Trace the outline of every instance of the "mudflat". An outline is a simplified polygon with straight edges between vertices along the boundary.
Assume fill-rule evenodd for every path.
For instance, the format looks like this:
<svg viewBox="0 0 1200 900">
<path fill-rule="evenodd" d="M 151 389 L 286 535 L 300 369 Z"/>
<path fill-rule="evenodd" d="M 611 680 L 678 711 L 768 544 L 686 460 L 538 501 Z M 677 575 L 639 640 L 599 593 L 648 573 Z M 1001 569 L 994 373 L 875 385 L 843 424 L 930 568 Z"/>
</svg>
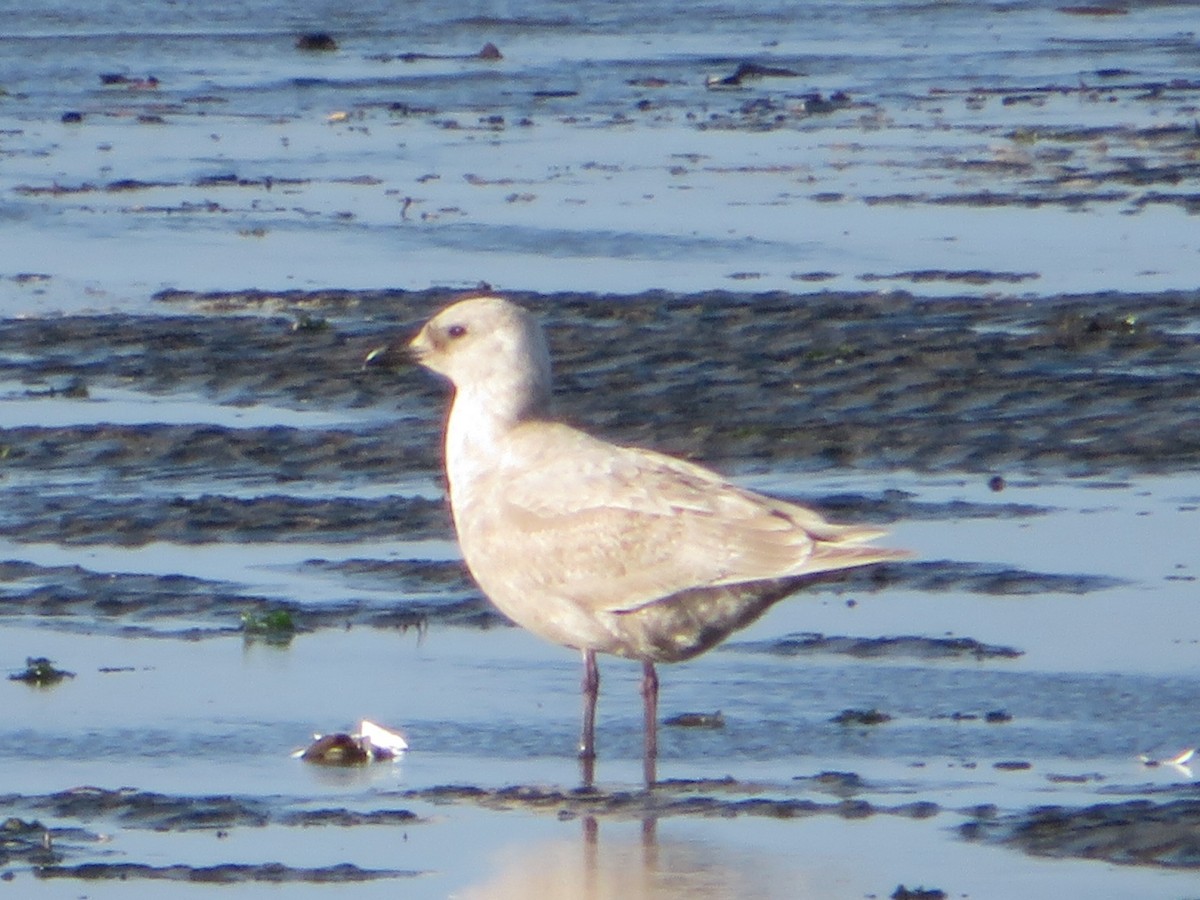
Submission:
<svg viewBox="0 0 1200 900">
<path fill-rule="evenodd" d="M 158 315 L 95 315 L 0 321 L 3 599 L 5 665 L 43 656 L 73 675 L 48 688 L 9 683 L 0 749 L 13 776 L 3 797 L 6 870 L 18 879 L 259 884 L 353 882 L 364 892 L 402 880 L 433 897 L 474 885 L 487 897 L 525 886 L 548 858 L 561 879 L 595 877 L 617 889 L 630 869 L 664 882 L 682 873 L 773 897 L 781 871 L 861 895 L 908 885 L 998 897 L 1015 853 L 1040 861 L 1015 866 L 1038 888 L 1096 873 L 1096 890 L 1182 886 L 1164 873 L 1195 868 L 1193 783 L 1186 762 L 1168 762 L 1195 742 L 1190 712 L 1199 638 L 1188 612 L 1196 580 L 1193 531 L 1200 511 L 1200 297 L 1185 292 L 987 301 L 890 294 L 509 294 L 548 320 L 563 414 L 614 439 L 688 456 L 844 520 L 886 524 L 918 557 L 813 586 L 716 652 L 669 672 L 659 787 L 639 789 L 636 667 L 608 666 L 597 787 L 580 792 L 574 763 L 576 657 L 513 629 L 480 597 L 459 561 L 441 488 L 440 429 L 445 387 L 416 369 L 363 370 L 366 349 L 408 333 L 453 291 L 163 292 Z M 405 730 L 413 749 L 398 763 L 331 771 L 288 758 L 314 732 L 344 729 L 368 715 Z M 451 848 L 459 828 L 488 850 L 467 867 Z M 881 839 L 906 849 L 904 859 L 867 849 Z M 817 851 L 850 835 L 832 864 Z"/>
</svg>

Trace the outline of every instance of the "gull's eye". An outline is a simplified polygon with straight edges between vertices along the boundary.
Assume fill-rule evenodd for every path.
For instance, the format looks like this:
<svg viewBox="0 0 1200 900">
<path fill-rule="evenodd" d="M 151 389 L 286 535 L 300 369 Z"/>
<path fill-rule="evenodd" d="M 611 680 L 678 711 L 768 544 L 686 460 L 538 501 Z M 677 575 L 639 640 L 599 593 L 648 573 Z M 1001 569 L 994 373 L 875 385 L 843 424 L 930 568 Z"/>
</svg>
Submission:
<svg viewBox="0 0 1200 900">
<path fill-rule="evenodd" d="M 467 327 L 460 324 L 455 324 L 448 327 L 447 334 L 450 338 L 455 339 L 463 337 L 467 334 Z"/>
</svg>

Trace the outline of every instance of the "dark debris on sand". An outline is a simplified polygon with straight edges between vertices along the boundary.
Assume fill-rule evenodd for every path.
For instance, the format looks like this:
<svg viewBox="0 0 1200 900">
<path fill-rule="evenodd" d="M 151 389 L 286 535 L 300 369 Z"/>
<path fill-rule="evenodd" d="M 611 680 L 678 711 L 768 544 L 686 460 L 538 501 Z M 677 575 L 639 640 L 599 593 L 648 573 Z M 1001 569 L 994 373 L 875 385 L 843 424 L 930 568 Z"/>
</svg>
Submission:
<svg viewBox="0 0 1200 900">
<path fill-rule="evenodd" d="M 796 779 L 796 789 L 813 788 L 840 798 L 830 803 L 794 796 L 778 796 L 778 786 L 741 782 L 732 778 L 692 780 L 682 779 L 657 782 L 653 789 L 621 790 L 594 788 L 567 789 L 524 785 L 499 788 L 485 788 L 472 785 L 444 785 L 400 792 L 395 796 L 407 802 L 424 801 L 438 804 L 467 803 L 497 810 L 520 809 L 533 812 L 551 812 L 564 819 L 580 816 L 602 816 L 622 818 L 689 816 L 729 818 L 743 816 L 783 819 L 828 815 L 849 819 L 862 819 L 881 814 L 920 819 L 938 815 L 939 805 L 929 801 L 916 801 L 893 805 L 876 804 L 853 796 L 854 790 L 841 790 L 822 775 L 812 779 Z M 845 775 L 833 775 L 833 779 L 845 779 Z"/>
<path fill-rule="evenodd" d="M 971 638 L 935 638 L 920 636 L 871 637 L 829 636 L 817 633 L 789 634 L 777 639 L 753 642 L 739 641 L 722 645 L 730 650 L 759 652 L 785 656 L 793 656 L 823 653 L 843 654 L 858 658 L 907 657 L 922 659 L 945 659 L 966 657 L 976 659 L 1013 659 L 1022 655 L 1022 651 L 1012 647 L 986 644 Z"/>
<path fill-rule="evenodd" d="M 278 798 L 225 795 L 185 796 L 126 788 L 110 789 L 88 786 L 42 795 L 0 794 L 0 811 L 34 812 L 57 819 L 72 819 L 84 822 L 115 821 L 123 827 L 161 831 L 217 830 L 238 827 L 263 827 L 274 824 L 293 827 L 334 826 L 338 827 L 410 825 L 422 820 L 410 810 L 391 807 L 365 811 L 355 811 L 340 807 L 293 808 Z"/>
<path fill-rule="evenodd" d="M 1115 468 L 1156 472 L 1200 465 L 1200 430 L 1178 427 L 1200 417 L 1200 293 L 1042 298 L 1034 302 L 971 299 L 926 301 L 903 294 L 712 294 L 512 295 L 546 318 L 559 371 L 557 397 L 563 413 L 616 439 L 712 462 L 786 464 L 793 467 L 881 466 L 926 471 L 1049 468 L 1076 473 Z M 159 296 L 165 307 L 222 311 L 222 315 L 96 316 L 0 321 L 0 377 L 42 392 L 67 383 L 135 389 L 149 395 L 198 394 L 220 404 L 358 411 L 377 424 L 351 427 L 84 426 L 0 428 L 6 469 L 95 469 L 122 473 L 231 474 L 292 482 L 348 472 L 382 480 L 397 471 L 437 473 L 444 388 L 416 370 L 362 370 L 368 349 L 406 336 L 453 292 L 353 291 L 205 294 L 174 291 Z M 331 328 L 295 330 L 292 325 L 303 315 L 327 318 Z"/>
<path fill-rule="evenodd" d="M 1200 434 L 1184 434 L 1174 424 L 1195 419 L 1200 409 L 1200 293 L 1094 295 L 1021 300 L 923 299 L 900 293 L 735 294 L 724 292 L 683 295 L 655 292 L 635 296 L 539 295 L 505 292 L 547 319 L 558 371 L 558 397 L 567 416 L 595 424 L 619 441 L 652 445 L 698 458 L 797 462 L 805 466 L 878 465 L 927 470 L 1048 466 L 1077 469 L 1120 466 L 1149 471 L 1200 464 Z M 122 369 L 141 368 L 151 386 L 165 378 L 216 393 L 254 391 L 269 399 L 394 408 L 397 393 L 436 413 L 441 397 L 429 380 L 413 370 L 388 376 L 358 371 L 363 347 L 406 335 L 434 309 L 457 295 L 447 291 L 350 291 L 202 294 L 175 291 L 159 295 L 162 303 L 242 315 L 149 319 L 146 328 L 171 331 L 169 360 L 153 361 L 161 335 L 144 335 L 146 359 L 120 355 Z M 339 317 L 333 329 L 299 337 L 276 319 L 243 317 L 263 313 Z M 42 346 L 60 345 L 58 374 L 99 375 L 98 367 L 62 366 L 74 342 L 66 320 L 57 334 L 38 337 Z M 426 416 L 425 435 L 435 447 L 438 415 Z M 298 351 L 314 365 L 295 366 Z M 27 352 L 29 337 L 11 336 Z"/>
<path fill-rule="evenodd" d="M 325 628 L 345 628 L 353 625 L 392 629 L 423 628 L 433 623 L 478 627 L 506 627 L 507 623 L 470 584 L 461 561 L 372 561 L 376 582 L 395 589 L 383 595 L 387 602 L 373 603 L 360 600 L 338 600 L 325 603 L 289 603 L 248 593 L 234 583 L 175 575 L 94 572 L 77 566 L 42 566 L 22 561 L 0 561 L 0 617 L 38 615 L 57 622 L 86 621 L 90 630 L 109 628 L 125 636 L 154 636 L 196 639 L 246 633 L 245 622 L 285 614 L 293 621 L 292 633 L 303 633 Z M 304 565 L 331 570 L 353 567 L 354 561 L 336 564 L 314 559 Z M 437 596 L 414 598 L 413 593 L 433 593 Z M 181 631 L 179 621 L 189 623 Z"/>
<path fill-rule="evenodd" d="M 969 839 L 988 839 L 1016 847 L 1035 856 L 1094 859 L 1120 864 L 1160 866 L 1166 868 L 1200 868 L 1200 799 L 1196 799 L 1194 788 L 1183 788 L 1191 796 L 1160 802 L 1144 799 L 1096 804 L 1084 807 L 1047 806 L 993 820 L 971 821 L 961 827 L 962 834 Z"/>
<path fill-rule="evenodd" d="M 75 673 L 57 668 L 47 657 L 29 657 L 26 661 L 26 667 L 23 671 L 9 675 L 9 680 L 22 682 L 35 687 L 51 687 L 67 679 L 75 678 Z"/>
<path fill-rule="evenodd" d="M 61 623 L 86 620 L 89 628 L 107 628 L 124 635 L 200 638 L 246 634 L 246 619 L 285 614 L 293 621 L 292 634 L 355 626 L 404 630 L 438 624 L 483 628 L 508 627 L 509 623 L 479 593 L 460 560 L 351 560 L 335 562 L 313 558 L 303 567 L 342 575 L 350 586 L 367 586 L 378 590 L 381 600 L 345 599 L 292 603 L 246 592 L 238 585 L 216 579 L 133 573 L 99 573 L 77 566 L 43 566 L 23 561 L 0 561 L 0 618 L 40 615 Z M 931 593 L 963 592 L 996 596 L 1047 593 L 1082 594 L 1108 588 L 1120 582 L 1098 576 L 1043 573 L 985 565 L 943 561 L 898 563 L 877 567 L 875 572 L 814 581 L 805 591 L 812 593 L 853 591 L 862 594 L 901 588 Z M 865 658 L 1009 658 L 1021 654 L 1019 649 L 985 644 L 966 637 L 942 638 L 911 636 L 868 638 L 849 636 L 794 635 L 767 644 L 732 643 L 730 649 L 786 654 L 836 653 Z M 176 624 L 183 618 L 189 623 L 183 631 Z"/>
<path fill-rule="evenodd" d="M 73 866 L 65 865 L 40 866 L 33 871 L 39 879 L 72 879 L 84 881 L 117 881 L 146 880 L 212 884 L 236 884 L 254 882 L 277 884 L 328 884 L 357 883 L 419 876 L 421 872 L 406 870 L 367 869 L 348 863 L 319 867 L 296 867 L 279 863 L 245 864 L 228 863 L 209 866 L 197 866 L 181 864 L 158 866 L 136 863 L 84 863 Z"/>
</svg>

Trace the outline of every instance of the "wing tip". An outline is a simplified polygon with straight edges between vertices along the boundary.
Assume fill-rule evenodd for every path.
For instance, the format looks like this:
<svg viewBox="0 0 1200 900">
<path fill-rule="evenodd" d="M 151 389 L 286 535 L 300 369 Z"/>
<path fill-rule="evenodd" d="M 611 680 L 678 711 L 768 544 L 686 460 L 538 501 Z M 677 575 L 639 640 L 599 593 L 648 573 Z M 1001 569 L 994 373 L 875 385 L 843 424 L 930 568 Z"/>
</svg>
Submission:
<svg viewBox="0 0 1200 900">
<path fill-rule="evenodd" d="M 806 561 L 804 571 L 808 573 L 824 572 L 855 568 L 880 563 L 900 561 L 913 558 L 915 553 L 906 549 L 850 545 L 843 543 L 818 544 Z"/>
</svg>

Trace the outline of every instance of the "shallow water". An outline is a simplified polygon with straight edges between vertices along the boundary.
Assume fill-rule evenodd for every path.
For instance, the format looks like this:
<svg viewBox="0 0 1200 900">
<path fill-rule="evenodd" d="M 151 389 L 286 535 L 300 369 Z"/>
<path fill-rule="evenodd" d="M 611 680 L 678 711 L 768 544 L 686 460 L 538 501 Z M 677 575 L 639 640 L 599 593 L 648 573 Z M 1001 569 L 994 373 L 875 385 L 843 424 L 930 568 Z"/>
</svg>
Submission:
<svg viewBox="0 0 1200 900">
<path fill-rule="evenodd" d="M 1185 897 L 1194 893 L 1194 771 L 1157 762 L 1193 745 L 1200 634 L 1194 614 L 1200 498 L 1200 308 L 1195 293 L 1197 164 L 1194 6 L 1163 2 L 1108 16 L 1049 3 L 638 4 L 492 4 L 465 14 L 438 4 L 370 5 L 328 16 L 322 7 L 63 3 L 0 8 L 0 665 L 11 674 L 38 655 L 75 674 L 52 689 L 0 682 L 0 819 L 0 872 L 35 897 L 182 895 L 220 881 L 237 897 L 325 894 L 329 880 L 361 896 L 866 897 L 924 885 L 957 896 Z M 550 321 L 564 411 L 614 437 L 718 464 L 748 486 L 814 503 L 840 519 L 879 522 L 917 558 L 805 591 L 706 657 L 663 670 L 663 715 L 721 712 L 723 728 L 662 727 L 661 786 L 642 791 L 636 666 L 603 663 L 598 790 L 577 792 L 578 659 L 504 624 L 462 571 L 442 497 L 437 445 L 445 393 L 421 374 L 362 372 L 365 351 L 414 327 L 453 290 L 482 281 L 513 292 Z M 351 729 L 362 716 L 404 730 L 413 748 L 397 762 L 337 770 L 290 758 L 314 733 Z M 796 71 L 715 90 L 704 83 L 748 61 Z M 241 620 L 286 608 L 295 635 L 245 635 Z M 1062 805 L 1064 826 L 1038 843 L 1031 809 Z M 331 31 L 337 53 L 296 51 L 298 32 Z M 874 727 L 837 724 L 839 713 L 876 709 L 892 718 Z M 1077 834 L 1126 818 L 1135 824 L 1108 844 Z M 491 40 L 504 59 L 469 58 Z"/>
<path fill-rule="evenodd" d="M 381 3 L 332 19 L 319 3 L 233 12 L 221 4 L 124 5 L 115 21 L 104 6 L 0 4 L 7 31 L 0 41 L 1 276 L 39 276 L 7 285 L 14 311 L 131 308 L 162 287 L 197 289 L 493 285 L 542 291 L 747 288 L 919 289 L 926 294 L 1032 294 L 1192 287 L 1197 249 L 1189 224 L 1196 207 L 1194 9 L 1190 3 L 1137 5 L 1122 15 L 1071 14 L 1053 3 L 967 4 L 891 3 L 684 5 L 664 0 L 623 10 L 607 4 L 542 4 L 517 11 L 503 4 L 464 15 L 433 3 L 406 4 L 402 13 Z M 706 79 L 731 75 L 746 60 L 798 74 L 747 79 L 734 90 L 710 90 Z M 340 42 L 334 53 L 298 52 L 294 36 L 308 30 L 330 31 Z M 489 40 L 501 48 L 502 60 L 471 59 Z"/>
<path fill-rule="evenodd" d="M 796 896 L 875 896 L 922 884 L 979 897 L 1008 896 L 1014 877 L 1034 895 L 1089 886 L 1095 896 L 1183 896 L 1194 862 L 1165 823 L 1148 851 L 1124 837 L 1101 858 L 1141 853 L 1139 867 L 1070 860 L 1093 853 L 1066 834 L 1048 859 L 1020 850 L 1021 817 L 1050 803 L 1073 811 L 1140 798 L 1166 804 L 1195 795 L 1191 769 L 1140 762 L 1165 759 L 1196 742 L 1192 713 L 1200 636 L 1193 613 L 1200 488 L 1189 443 L 1146 441 L 1194 408 L 1195 301 L 1185 296 L 1140 297 L 1137 328 L 1116 315 L 1128 298 L 1045 298 L 1039 305 L 867 302 L 861 297 L 526 297 L 553 310 L 566 411 L 578 418 L 598 417 L 614 435 L 720 459 L 746 486 L 814 503 L 839 519 L 879 521 L 917 558 L 805 591 L 703 658 L 663 670 L 663 716 L 721 711 L 723 728 L 663 727 L 660 788 L 642 792 L 637 667 L 605 662 L 598 791 L 579 794 L 574 745 L 579 709 L 577 656 L 503 624 L 464 575 L 442 501 L 437 452 L 443 392 L 413 372 L 360 371 L 362 353 L 437 298 L 310 294 L 265 315 L 257 295 L 176 297 L 173 304 L 207 313 L 8 320 L 0 330 L 4 374 L 0 535 L 0 660 L 14 674 L 27 656 L 46 656 L 75 676 L 45 690 L 8 682 L 0 741 L 0 806 L 34 835 L 8 841 L 6 869 L 34 895 L 51 897 L 224 882 L 253 897 L 281 879 L 301 895 L 330 880 L 363 895 L 511 897 L 550 879 L 565 896 Z M 403 729 L 413 748 L 397 762 L 347 770 L 316 767 L 289 757 L 315 733 L 352 728 L 361 716 Z M 971 355 L 1005 360 L 1002 390 L 976 378 L 969 416 L 945 420 L 962 395 L 946 368 Z M 823 442 L 821 418 L 836 409 L 837 437 L 858 465 L 781 440 L 794 431 Z M 246 635 L 241 617 L 288 609 L 295 635 Z M 661 364 L 658 388 L 634 385 L 617 416 L 610 403 L 641 359 Z M 1111 379 L 1099 409 L 1078 399 L 1077 371 L 1085 366 Z M 881 442 L 876 416 L 900 420 L 928 441 Z M 874 727 L 837 724 L 844 710 L 879 710 L 891 719 Z M 788 379 L 812 380 L 823 400 L 789 401 Z M 42 827 L 51 828 L 53 857 L 40 856 Z M 902 357 L 894 357 L 897 322 L 908 331 Z M 1012 396 L 1036 397 L 1012 417 Z M 746 347 L 772 360 L 760 370 Z M 711 412 L 737 407 L 738 422 Z"/>
</svg>

